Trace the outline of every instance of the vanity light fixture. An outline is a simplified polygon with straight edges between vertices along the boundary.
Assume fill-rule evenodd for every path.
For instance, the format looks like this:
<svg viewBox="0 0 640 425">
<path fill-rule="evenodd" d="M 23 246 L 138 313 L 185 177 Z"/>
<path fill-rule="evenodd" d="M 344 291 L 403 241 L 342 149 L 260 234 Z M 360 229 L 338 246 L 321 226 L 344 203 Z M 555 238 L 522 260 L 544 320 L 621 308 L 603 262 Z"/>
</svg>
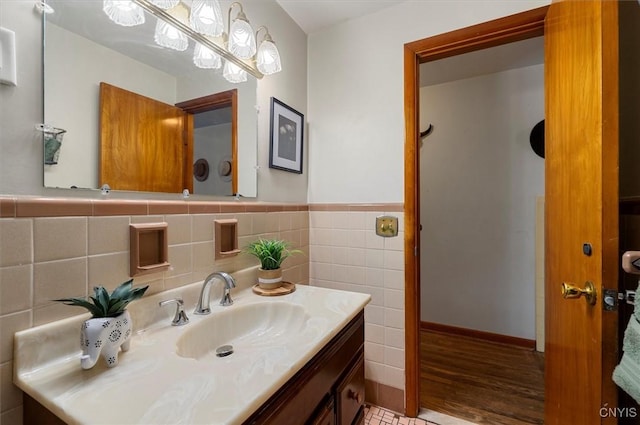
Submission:
<svg viewBox="0 0 640 425">
<path fill-rule="evenodd" d="M 222 35 L 224 31 L 224 25 L 221 8 L 219 2 L 216 0 L 193 0 L 189 21 L 191 28 L 196 31 L 202 34 L 214 37 L 218 37 Z"/>
<path fill-rule="evenodd" d="M 222 61 L 220 55 L 216 53 L 209 48 L 199 43 L 196 43 L 193 59 L 195 65 L 200 68 L 207 69 L 220 69 L 222 65 Z"/>
<path fill-rule="evenodd" d="M 186 35 L 172 24 L 158 17 L 154 34 L 154 41 L 160 46 L 179 51 L 183 51 L 188 48 L 189 42 Z M 190 11 L 184 7 L 175 5 L 171 13 L 177 19 L 183 22 L 187 20 Z M 153 0 L 154 4 L 159 0 Z"/>
<path fill-rule="evenodd" d="M 161 19 L 157 19 L 157 23 L 155 28 L 154 39 L 159 46 L 165 47 L 179 51 L 183 51 L 187 49 L 188 45 L 188 40 L 186 35 L 172 25 Z"/>
<path fill-rule="evenodd" d="M 256 64 L 259 71 L 266 75 L 270 75 L 281 71 L 282 67 L 281 66 L 280 54 L 266 27 L 262 26 L 256 31 L 256 39 L 258 38 L 258 34 L 263 28 L 265 33 L 262 42 L 261 42 L 256 55 Z"/>
<path fill-rule="evenodd" d="M 241 59 L 251 59 L 256 53 L 256 37 L 254 34 L 253 29 L 244 13 L 242 5 L 237 2 L 233 2 L 230 7 L 228 14 L 229 29 L 228 36 L 228 50 L 237 57 Z M 234 6 L 238 5 L 240 10 L 233 21 L 231 19 L 231 14 Z"/>
<path fill-rule="evenodd" d="M 114 22 L 127 26 L 144 23 L 143 9 L 158 18 L 155 36 L 156 43 L 162 46 L 182 51 L 188 48 L 188 37 L 195 42 L 193 60 L 195 65 L 201 68 L 214 69 L 222 68 L 222 59 L 226 60 L 222 74 L 229 82 L 236 83 L 246 81 L 248 73 L 260 80 L 263 76 L 278 72 L 282 69 L 279 52 L 266 27 L 262 26 L 254 33 L 241 4 L 237 2 L 232 3 L 228 10 L 229 32 L 225 33 L 221 10 L 218 0 L 193 0 L 189 3 L 185 0 L 103 0 L 103 9 Z M 129 18 L 123 21 L 112 17 L 118 15 L 113 13 L 116 8 L 119 13 L 129 12 Z M 259 48 L 256 41 L 261 30 L 265 30 Z M 231 17 L 234 8 L 239 9 L 233 21 Z M 137 12 L 142 13 L 141 21 Z"/>
<path fill-rule="evenodd" d="M 229 61 L 226 61 L 223 71 L 223 77 L 228 81 L 232 83 L 238 83 L 247 81 L 247 72 Z"/>
<path fill-rule="evenodd" d="M 177 6 L 180 1 L 181 0 L 150 0 L 151 2 L 162 9 L 170 9 L 176 6 Z"/>
<path fill-rule="evenodd" d="M 144 13 L 141 7 L 132 0 L 103 0 L 103 10 L 112 21 L 119 25 L 128 27 L 143 24 L 145 21 Z"/>
</svg>

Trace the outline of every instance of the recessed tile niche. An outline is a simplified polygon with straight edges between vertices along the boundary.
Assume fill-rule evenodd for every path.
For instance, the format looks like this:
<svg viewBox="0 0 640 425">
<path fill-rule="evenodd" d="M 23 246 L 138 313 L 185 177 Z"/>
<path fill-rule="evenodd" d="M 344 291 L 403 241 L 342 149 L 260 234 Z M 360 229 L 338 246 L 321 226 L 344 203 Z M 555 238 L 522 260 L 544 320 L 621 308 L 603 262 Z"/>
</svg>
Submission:
<svg viewBox="0 0 640 425">
<path fill-rule="evenodd" d="M 215 244 L 215 258 L 216 260 L 237 255 L 240 251 L 238 248 L 238 231 L 237 229 L 238 223 L 237 219 L 223 219 L 219 220 L 214 220 Z"/>
<path fill-rule="evenodd" d="M 168 259 L 168 236 L 167 234 L 168 224 L 164 222 L 160 223 L 142 223 L 130 224 L 130 276 L 132 277 L 167 270 L 170 266 Z"/>
</svg>

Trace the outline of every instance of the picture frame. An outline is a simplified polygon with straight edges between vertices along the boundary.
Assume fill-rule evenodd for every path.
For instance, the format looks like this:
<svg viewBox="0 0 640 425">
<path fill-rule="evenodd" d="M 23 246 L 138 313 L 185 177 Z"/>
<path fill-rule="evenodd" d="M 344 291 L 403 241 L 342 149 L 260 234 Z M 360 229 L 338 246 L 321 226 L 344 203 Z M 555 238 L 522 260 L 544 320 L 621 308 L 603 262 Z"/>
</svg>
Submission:
<svg viewBox="0 0 640 425">
<path fill-rule="evenodd" d="M 304 115 L 274 97 L 271 97 L 270 134 L 270 144 L 269 167 L 299 174 L 303 173 L 303 153 Z"/>
</svg>

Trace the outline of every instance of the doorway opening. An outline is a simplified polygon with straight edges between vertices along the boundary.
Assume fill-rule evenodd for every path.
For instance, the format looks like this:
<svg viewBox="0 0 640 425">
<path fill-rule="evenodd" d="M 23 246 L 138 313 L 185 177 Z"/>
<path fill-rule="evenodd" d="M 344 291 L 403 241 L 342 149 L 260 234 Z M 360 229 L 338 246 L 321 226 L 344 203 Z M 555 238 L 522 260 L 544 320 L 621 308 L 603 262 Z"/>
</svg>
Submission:
<svg viewBox="0 0 640 425">
<path fill-rule="evenodd" d="M 237 88 L 227 91 L 186 101 L 175 105 L 186 113 L 187 129 L 186 137 L 188 150 L 185 156 L 185 174 L 184 179 L 186 188 L 192 193 L 215 195 L 234 195 L 238 193 L 238 137 L 237 133 L 238 111 L 238 97 Z M 204 152 L 212 152 L 213 144 L 219 144 L 226 145 L 220 150 L 215 151 L 211 156 L 206 156 Z"/>
<path fill-rule="evenodd" d="M 449 33 L 410 43 L 405 45 L 405 110 L 406 114 L 405 175 L 405 280 L 406 284 L 405 291 L 405 350 L 406 360 L 405 407 L 408 415 L 417 416 L 420 406 L 420 312 L 421 308 L 420 275 L 421 270 L 419 261 L 420 243 L 420 170 L 419 139 L 420 129 L 419 86 L 420 64 L 500 45 L 542 36 L 544 35 L 544 21 L 548 7 L 542 7 L 537 9 Z"/>
<path fill-rule="evenodd" d="M 420 129 L 431 128 L 429 135 L 421 138 L 419 154 L 420 162 L 421 285 L 420 340 L 420 408 L 459 417 L 472 422 L 534 424 L 543 424 L 544 398 L 544 247 L 544 160 L 532 148 L 530 137 L 532 130 L 544 117 L 544 38 L 537 37 L 420 64 Z"/>
</svg>

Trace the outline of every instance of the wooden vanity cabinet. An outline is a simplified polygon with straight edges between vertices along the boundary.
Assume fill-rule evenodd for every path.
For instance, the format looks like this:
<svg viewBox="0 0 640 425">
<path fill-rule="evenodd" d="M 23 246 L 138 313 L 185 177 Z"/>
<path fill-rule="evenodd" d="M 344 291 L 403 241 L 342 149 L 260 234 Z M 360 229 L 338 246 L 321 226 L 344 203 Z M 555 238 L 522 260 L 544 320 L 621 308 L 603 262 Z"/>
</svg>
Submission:
<svg viewBox="0 0 640 425">
<path fill-rule="evenodd" d="M 337 424 L 350 425 L 357 422 L 355 420 L 360 412 L 363 410 L 365 385 L 364 380 L 364 356 L 362 351 L 360 356 L 356 359 L 349 369 L 346 375 L 338 385 L 336 391 L 336 412 L 338 416 Z"/>
<path fill-rule="evenodd" d="M 357 425 L 364 424 L 364 315 L 362 310 L 355 318 L 278 391 L 257 410 L 244 424 L 259 425 L 267 424 L 278 425 Z"/>
</svg>

